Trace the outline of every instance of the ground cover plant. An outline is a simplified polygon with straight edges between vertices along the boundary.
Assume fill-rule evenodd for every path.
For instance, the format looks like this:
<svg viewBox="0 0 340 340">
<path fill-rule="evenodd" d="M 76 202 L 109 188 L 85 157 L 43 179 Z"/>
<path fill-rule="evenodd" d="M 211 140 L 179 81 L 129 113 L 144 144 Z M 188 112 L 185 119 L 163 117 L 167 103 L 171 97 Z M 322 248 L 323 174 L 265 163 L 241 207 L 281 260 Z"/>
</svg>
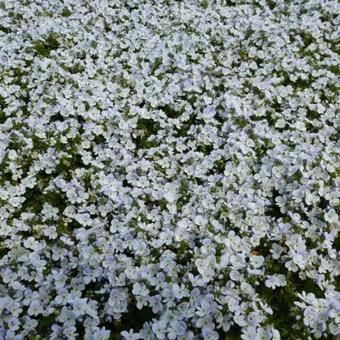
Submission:
<svg viewBox="0 0 340 340">
<path fill-rule="evenodd" d="M 182 0 L 33 0 L 2 0 L 0 8 L 0 339 L 293 339 L 331 339 L 340 333 L 339 182 L 339 88 L 340 6 L 337 0 Z"/>
</svg>

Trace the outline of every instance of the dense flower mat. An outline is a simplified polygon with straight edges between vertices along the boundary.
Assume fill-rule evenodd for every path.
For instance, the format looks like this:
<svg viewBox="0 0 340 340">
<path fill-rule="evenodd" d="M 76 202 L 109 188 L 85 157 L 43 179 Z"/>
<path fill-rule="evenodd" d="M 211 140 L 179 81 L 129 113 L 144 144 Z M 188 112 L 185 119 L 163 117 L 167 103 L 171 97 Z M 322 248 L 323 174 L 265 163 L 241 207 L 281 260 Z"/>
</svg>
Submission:
<svg viewBox="0 0 340 340">
<path fill-rule="evenodd" d="M 339 89 L 340 5 L 338 1 L 320 0 L 228 0 L 224 1 L 194 0 L 102 0 L 2 0 L 0 7 L 0 339 L 251 339 L 293 339 L 330 338 L 340 332 L 339 186 Z"/>
</svg>

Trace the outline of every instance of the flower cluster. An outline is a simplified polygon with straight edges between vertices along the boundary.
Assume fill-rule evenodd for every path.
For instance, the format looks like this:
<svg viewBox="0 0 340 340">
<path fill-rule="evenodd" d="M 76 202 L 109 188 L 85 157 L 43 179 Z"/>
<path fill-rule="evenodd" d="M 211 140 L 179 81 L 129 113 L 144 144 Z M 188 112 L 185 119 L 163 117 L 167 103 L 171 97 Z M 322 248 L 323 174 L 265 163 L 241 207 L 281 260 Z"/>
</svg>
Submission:
<svg viewBox="0 0 340 340">
<path fill-rule="evenodd" d="M 340 202 L 339 93 L 340 73 L 339 50 L 339 2 L 335 0 L 186 0 L 180 1 L 114 0 L 0 0 L 0 339 L 223 339 L 227 336 L 245 339 L 306 339 L 327 337 L 340 334 L 340 234 L 339 211 Z"/>
</svg>

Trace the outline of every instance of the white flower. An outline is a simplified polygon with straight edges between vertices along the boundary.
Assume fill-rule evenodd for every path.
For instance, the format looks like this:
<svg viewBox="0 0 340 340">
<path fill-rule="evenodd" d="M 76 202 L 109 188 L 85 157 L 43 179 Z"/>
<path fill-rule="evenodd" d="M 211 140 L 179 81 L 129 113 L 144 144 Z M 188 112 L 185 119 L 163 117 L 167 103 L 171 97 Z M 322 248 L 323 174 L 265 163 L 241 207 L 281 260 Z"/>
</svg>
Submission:
<svg viewBox="0 0 340 340">
<path fill-rule="evenodd" d="M 255 268 L 259 268 L 264 264 L 265 260 L 265 258 L 263 256 L 259 255 L 251 255 L 250 258 L 250 262 L 254 267 Z"/>
<path fill-rule="evenodd" d="M 123 338 L 124 339 L 128 340 L 132 340 L 143 339 L 139 334 L 140 333 L 136 333 L 132 330 L 128 331 L 130 332 L 124 331 L 122 331 L 121 334 Z"/>
<path fill-rule="evenodd" d="M 173 284 L 172 288 L 174 296 L 178 299 L 182 299 L 182 298 L 187 296 L 189 295 L 186 288 L 182 285 L 180 287 L 177 283 Z"/>
<path fill-rule="evenodd" d="M 168 187 L 165 192 L 164 194 L 164 198 L 170 203 L 174 203 L 178 198 L 178 195 L 175 190 L 171 189 L 169 188 L 171 187 Z"/>
<path fill-rule="evenodd" d="M 42 313 L 43 311 L 42 305 L 40 301 L 34 300 L 36 301 L 32 301 L 28 309 L 28 315 L 32 316 L 36 316 Z"/>
<path fill-rule="evenodd" d="M 37 241 L 32 237 L 28 237 L 24 242 L 24 246 L 27 248 L 34 250 L 38 250 L 42 247 L 41 246 L 38 241 Z"/>
<path fill-rule="evenodd" d="M 8 154 L 8 158 L 12 161 L 14 161 L 17 157 L 18 155 L 16 151 L 12 149 L 10 150 L 9 150 Z"/>
<path fill-rule="evenodd" d="M 282 287 L 286 285 L 287 283 L 284 275 L 280 274 L 275 274 L 277 275 L 267 275 L 267 278 L 265 282 L 266 287 L 273 289 L 274 289 L 277 287 Z"/>
<path fill-rule="evenodd" d="M 92 333 L 87 332 L 85 335 L 84 339 L 87 340 L 104 340 L 109 339 L 110 335 L 110 331 L 106 329 L 104 328 L 106 327 L 99 328 L 97 327 L 90 332 Z"/>
<path fill-rule="evenodd" d="M 152 329 L 154 333 L 158 340 L 159 339 L 165 339 L 166 337 L 166 330 L 167 324 L 165 321 L 161 320 L 160 321 L 154 322 L 152 325 Z"/>
<path fill-rule="evenodd" d="M 326 213 L 325 213 L 324 217 L 326 221 L 330 223 L 337 224 L 339 223 L 339 219 L 337 214 L 335 210 L 336 209 L 332 209 L 330 210 Z"/>
<path fill-rule="evenodd" d="M 233 269 L 230 273 L 230 278 L 234 281 L 239 281 L 241 277 L 241 275 L 238 271 L 234 270 Z"/>
<path fill-rule="evenodd" d="M 117 289 L 115 289 L 110 292 L 110 296 L 108 302 L 107 302 L 110 307 L 110 311 L 112 311 L 114 313 L 122 313 L 126 311 L 127 309 L 127 296 L 125 292 Z"/>
<path fill-rule="evenodd" d="M 137 282 L 133 285 L 133 289 L 132 292 L 134 295 L 147 296 L 149 293 L 149 289 L 143 284 L 139 284 L 141 283 Z"/>
<path fill-rule="evenodd" d="M 214 264 L 212 257 L 209 256 L 208 258 L 204 259 L 197 259 L 195 262 L 195 264 L 199 273 L 201 274 L 204 281 L 207 282 L 208 282 L 213 279 L 214 275 L 215 275 Z"/>
</svg>

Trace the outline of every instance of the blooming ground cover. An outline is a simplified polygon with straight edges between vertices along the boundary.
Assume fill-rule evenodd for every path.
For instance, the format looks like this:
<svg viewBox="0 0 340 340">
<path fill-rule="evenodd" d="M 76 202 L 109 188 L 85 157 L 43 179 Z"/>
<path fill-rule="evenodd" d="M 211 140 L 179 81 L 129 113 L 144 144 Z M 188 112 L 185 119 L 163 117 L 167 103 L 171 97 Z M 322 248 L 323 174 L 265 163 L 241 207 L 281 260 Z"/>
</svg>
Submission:
<svg viewBox="0 0 340 340">
<path fill-rule="evenodd" d="M 0 339 L 294 339 L 331 338 L 340 333 L 339 141 L 340 7 L 338 0 L 182 0 L 33 0 L 0 0 Z"/>
</svg>

